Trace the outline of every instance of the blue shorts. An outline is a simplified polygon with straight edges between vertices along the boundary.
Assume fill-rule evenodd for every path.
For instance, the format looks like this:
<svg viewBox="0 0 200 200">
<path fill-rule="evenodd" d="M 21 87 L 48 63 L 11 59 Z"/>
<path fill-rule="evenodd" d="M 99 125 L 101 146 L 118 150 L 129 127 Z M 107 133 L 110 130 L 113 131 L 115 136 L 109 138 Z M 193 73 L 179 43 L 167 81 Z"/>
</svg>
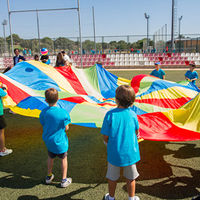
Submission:
<svg viewBox="0 0 200 200">
<path fill-rule="evenodd" d="M 3 115 L 1 115 L 0 118 L 0 129 L 4 129 L 6 126 L 6 124 L 5 119 Z"/>
</svg>

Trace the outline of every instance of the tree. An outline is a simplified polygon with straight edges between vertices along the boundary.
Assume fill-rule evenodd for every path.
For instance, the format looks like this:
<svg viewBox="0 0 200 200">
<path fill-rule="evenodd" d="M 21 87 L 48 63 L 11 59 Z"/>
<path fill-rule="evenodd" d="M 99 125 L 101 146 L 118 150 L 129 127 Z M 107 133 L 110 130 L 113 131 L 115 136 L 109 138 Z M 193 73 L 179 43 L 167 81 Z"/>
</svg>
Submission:
<svg viewBox="0 0 200 200">
<path fill-rule="evenodd" d="M 54 47 L 53 42 L 53 40 L 52 39 L 48 37 L 43 37 L 45 38 L 41 39 L 41 45 L 40 43 L 41 48 L 46 48 L 50 51 L 52 51 Z"/>
<path fill-rule="evenodd" d="M 85 40 L 82 44 L 83 49 L 90 51 L 90 50 L 94 49 L 94 42 L 89 40 Z"/>
<path fill-rule="evenodd" d="M 125 50 L 128 49 L 127 43 L 123 40 L 120 40 L 117 44 L 117 49 L 121 50 Z"/>
<path fill-rule="evenodd" d="M 54 41 L 55 49 L 64 50 L 69 50 L 76 49 L 76 45 L 74 41 L 68 39 L 63 37 L 60 37 L 58 38 Z"/>
<path fill-rule="evenodd" d="M 12 34 L 13 40 L 14 45 L 19 45 L 22 39 L 16 34 Z M 11 36 L 8 36 L 6 39 L 7 42 L 10 46 L 11 42 Z"/>
<path fill-rule="evenodd" d="M 4 51 L 4 40 L 1 36 L 0 38 L 0 53 L 1 55 Z"/>
<path fill-rule="evenodd" d="M 109 44 L 110 49 L 116 49 L 117 47 L 117 42 L 115 41 L 111 41 Z"/>
</svg>

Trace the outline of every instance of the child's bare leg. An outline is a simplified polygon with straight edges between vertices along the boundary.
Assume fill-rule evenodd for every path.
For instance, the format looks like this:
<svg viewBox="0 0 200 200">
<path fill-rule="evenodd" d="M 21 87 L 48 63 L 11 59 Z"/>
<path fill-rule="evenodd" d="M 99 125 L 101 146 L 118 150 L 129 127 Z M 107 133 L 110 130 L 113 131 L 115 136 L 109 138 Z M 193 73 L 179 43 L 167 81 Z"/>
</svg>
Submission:
<svg viewBox="0 0 200 200">
<path fill-rule="evenodd" d="M 117 181 L 113 181 L 109 179 L 108 180 L 108 185 L 109 193 L 110 197 L 114 197 L 117 183 Z"/>
<path fill-rule="evenodd" d="M 5 140 L 4 129 L 0 129 L 0 151 L 4 151 L 5 149 Z"/>
<path fill-rule="evenodd" d="M 129 197 L 134 197 L 135 195 L 135 180 L 132 180 L 126 179 L 127 184 L 127 188 Z"/>
<path fill-rule="evenodd" d="M 47 175 L 51 175 L 52 173 L 52 171 L 54 159 L 53 159 L 48 156 L 47 165 L 47 170 L 48 168 Z"/>
<path fill-rule="evenodd" d="M 67 177 L 67 170 L 68 166 L 67 157 L 66 155 L 62 160 L 62 165 L 61 163 L 62 167 L 62 179 L 66 179 Z"/>
</svg>

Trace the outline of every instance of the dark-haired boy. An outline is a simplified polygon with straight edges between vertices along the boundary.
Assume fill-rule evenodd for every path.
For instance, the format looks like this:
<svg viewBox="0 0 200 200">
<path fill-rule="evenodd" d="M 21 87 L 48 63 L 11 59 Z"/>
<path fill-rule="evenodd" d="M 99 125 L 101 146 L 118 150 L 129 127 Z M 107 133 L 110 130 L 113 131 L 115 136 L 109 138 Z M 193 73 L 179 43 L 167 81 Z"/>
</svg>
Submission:
<svg viewBox="0 0 200 200">
<path fill-rule="evenodd" d="M 51 61 L 50 60 L 48 55 L 42 55 L 40 59 L 42 63 L 44 63 L 48 65 L 49 65 Z"/>
<path fill-rule="evenodd" d="M 131 108 L 128 108 L 134 103 L 135 97 L 134 89 L 127 85 L 122 85 L 117 88 L 116 93 L 116 98 L 117 108 L 112 110 L 108 111 L 104 119 L 103 125 L 101 131 L 104 137 L 104 142 L 107 143 L 107 152 L 108 168 L 106 176 L 108 180 L 109 193 L 105 195 L 104 200 L 114 200 L 115 191 L 117 183 L 117 181 L 120 176 L 120 168 L 123 167 L 123 174 L 126 179 L 128 192 L 129 196 L 129 200 L 139 200 L 139 197 L 135 196 L 135 180 L 139 175 L 137 171 L 136 164 L 134 164 L 140 160 L 139 146 L 138 144 L 137 137 L 139 126 L 137 116 Z"/>
<path fill-rule="evenodd" d="M 185 74 L 186 81 L 187 80 L 191 82 L 195 85 L 196 83 L 197 78 L 198 80 L 198 73 L 195 71 L 193 70 L 197 67 L 196 66 L 195 64 L 190 64 L 189 66 L 190 68 Z"/>
<path fill-rule="evenodd" d="M 43 128 L 43 134 L 42 136 L 48 150 L 48 163 L 47 161 L 48 171 L 47 175 L 46 180 L 45 180 L 47 184 L 51 183 L 54 177 L 52 173 L 54 159 L 57 155 L 60 159 L 61 157 L 62 172 L 62 176 L 61 187 L 67 187 L 70 183 L 71 185 L 72 180 L 71 178 L 67 178 L 67 159 L 68 143 L 68 139 L 66 133 L 66 132 L 69 128 L 69 126 L 68 126 L 71 121 L 70 117 L 66 110 L 63 109 L 55 106 L 58 100 L 58 92 L 55 88 L 50 88 L 45 91 L 45 95 L 46 101 L 49 105 L 47 108 L 43 109 L 40 115 L 40 123 L 42 124 Z"/>
<path fill-rule="evenodd" d="M 151 75 L 161 79 L 165 79 L 165 73 L 160 67 L 160 62 L 157 62 L 153 65 L 155 65 L 155 69 L 149 74 Z"/>
</svg>

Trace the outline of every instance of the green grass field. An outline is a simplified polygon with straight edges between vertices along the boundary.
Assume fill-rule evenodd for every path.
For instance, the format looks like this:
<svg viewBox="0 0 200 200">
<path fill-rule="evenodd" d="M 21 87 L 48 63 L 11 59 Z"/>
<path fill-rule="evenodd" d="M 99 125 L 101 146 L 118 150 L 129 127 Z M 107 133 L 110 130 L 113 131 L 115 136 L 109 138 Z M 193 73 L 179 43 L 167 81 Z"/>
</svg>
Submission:
<svg viewBox="0 0 200 200">
<path fill-rule="evenodd" d="M 12 148 L 14 153 L 6 157 L 0 157 L 0 200 L 90 200 L 97 199 L 101 200 L 104 194 L 107 193 L 107 183 L 105 178 L 106 168 L 106 149 L 102 141 L 102 137 L 100 134 L 100 129 L 89 128 L 71 125 L 68 133 L 70 146 L 68 157 L 69 165 L 68 175 L 73 178 L 73 183 L 69 187 L 64 189 L 59 187 L 61 173 L 60 160 L 56 158 L 54 166 L 55 182 L 51 185 L 45 185 L 44 180 L 46 173 L 46 168 L 47 152 L 42 139 L 42 128 L 38 119 L 25 117 L 17 115 L 10 114 L 6 111 L 5 115 L 8 125 L 6 129 L 6 139 L 7 147 Z M 168 199 L 190 199 L 200 192 L 200 141 L 182 142 L 166 142 L 144 141 L 140 143 L 141 159 L 137 166 L 140 174 L 136 184 L 136 194 L 143 200 Z M 121 178 L 117 187 L 116 200 L 128 200 L 124 179 Z M 180 81 L 184 71 L 168 71 L 166 79 Z M 114 72 L 114 74 L 130 79 L 134 75 L 148 72 L 146 71 L 128 71 L 126 72 Z"/>
<path fill-rule="evenodd" d="M 178 70 L 168 70 L 164 69 L 164 70 L 166 74 L 166 80 L 168 80 L 176 82 L 184 80 L 184 74 L 186 73 L 186 69 Z M 126 78 L 131 80 L 134 76 L 141 74 L 150 74 L 151 70 L 150 70 L 140 69 L 142 70 L 126 71 L 112 71 L 110 72 L 118 76 Z M 200 87 L 200 79 L 198 79 L 196 84 Z M 198 73 L 200 77 L 200 72 L 198 69 L 197 73 L 198 71 Z"/>
</svg>

